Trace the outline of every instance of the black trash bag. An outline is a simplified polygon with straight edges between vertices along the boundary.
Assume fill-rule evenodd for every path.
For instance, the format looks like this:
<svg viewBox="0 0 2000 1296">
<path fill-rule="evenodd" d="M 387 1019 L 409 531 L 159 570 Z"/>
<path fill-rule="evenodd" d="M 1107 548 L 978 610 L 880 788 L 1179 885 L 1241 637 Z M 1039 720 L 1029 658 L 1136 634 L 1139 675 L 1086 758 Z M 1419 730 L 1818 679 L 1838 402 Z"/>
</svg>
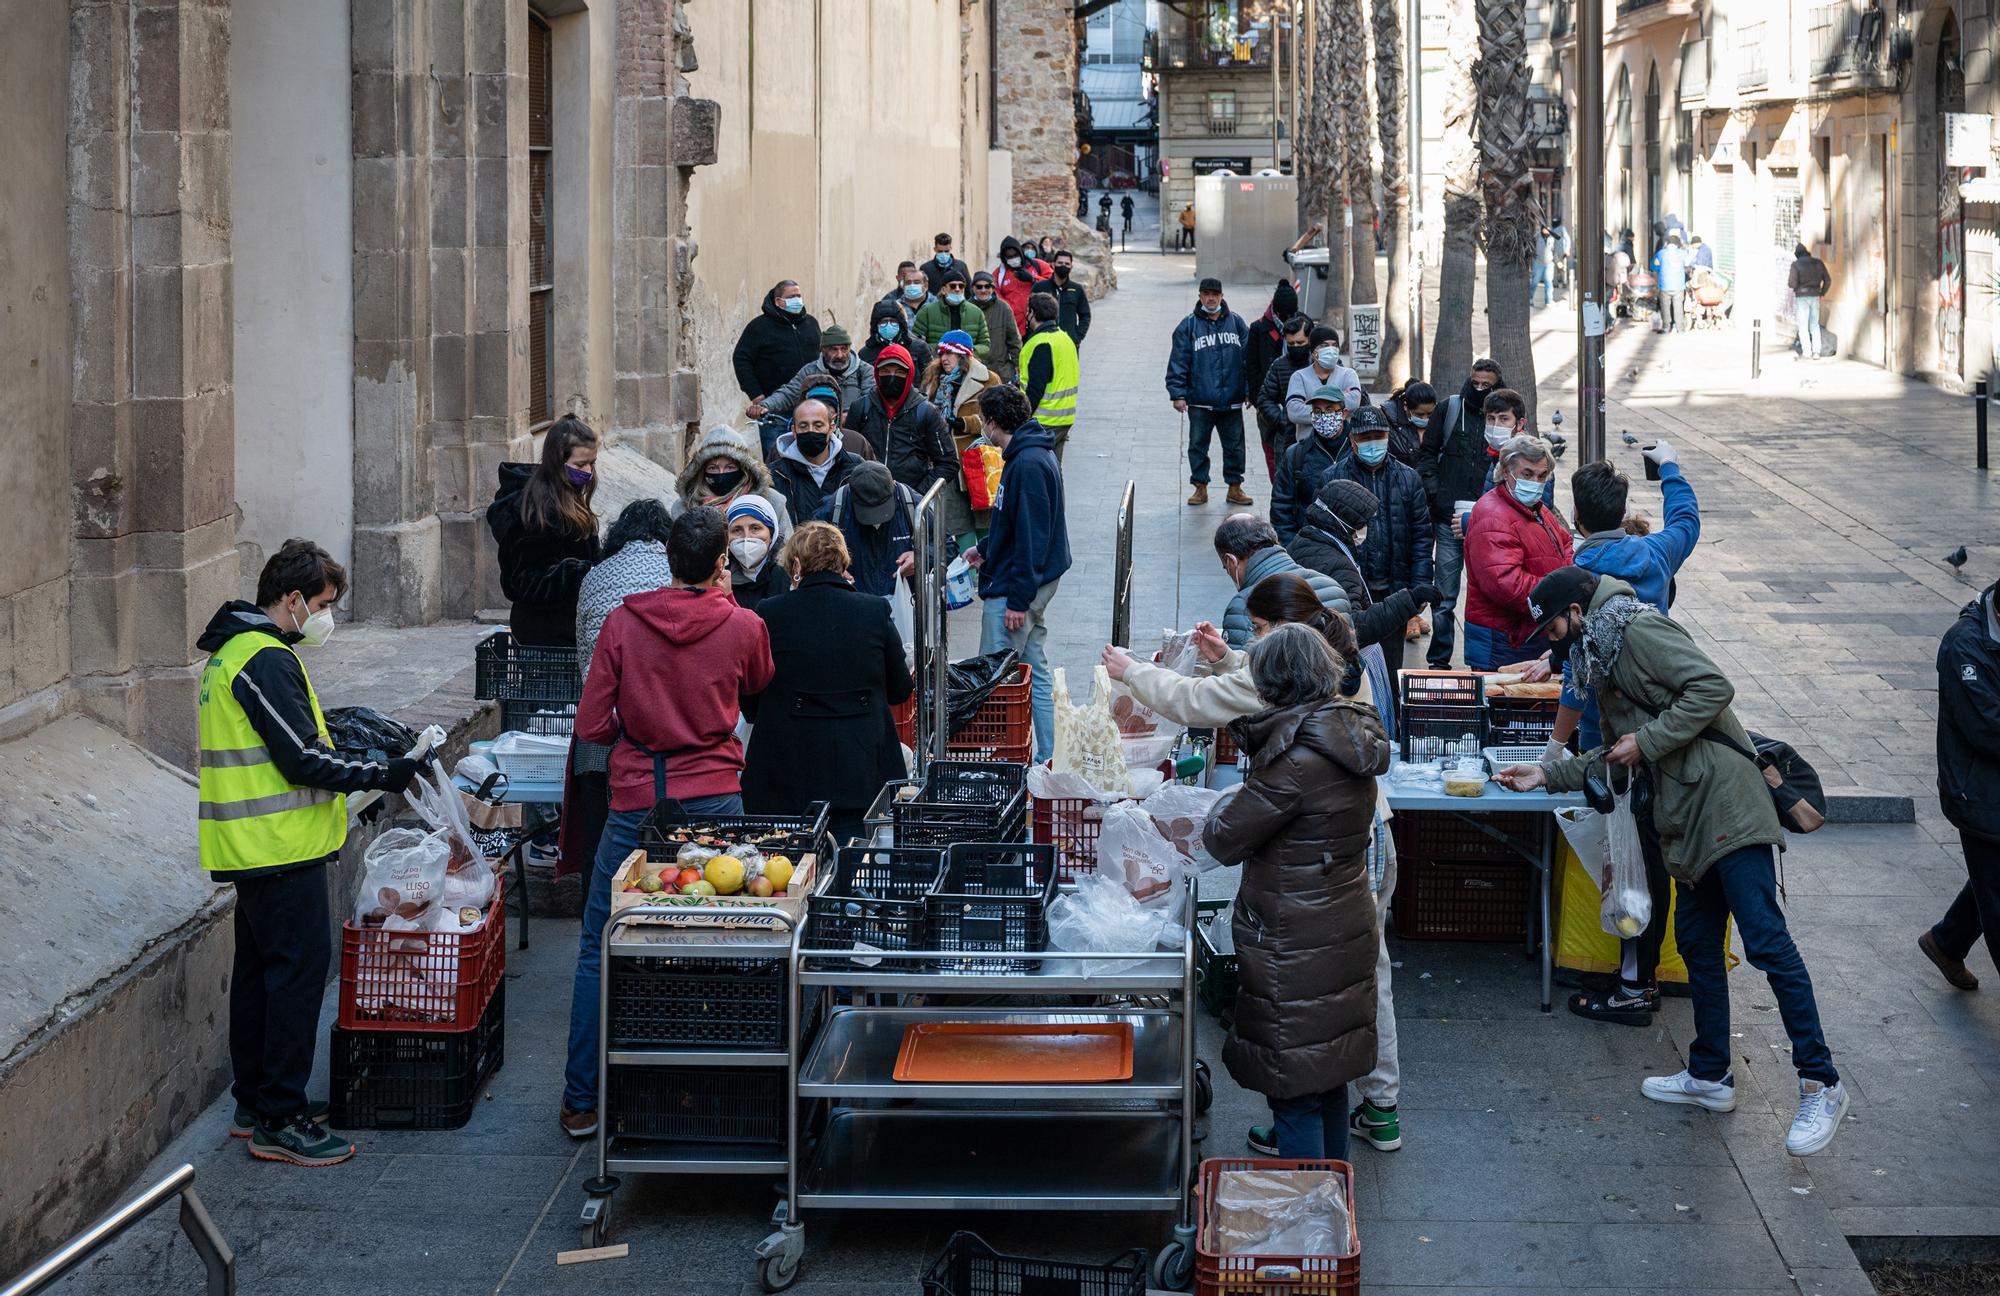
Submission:
<svg viewBox="0 0 2000 1296">
<path fill-rule="evenodd" d="M 1019 660 L 1014 649 L 1004 649 L 998 652 L 952 662 L 947 668 L 947 737 L 955 736 L 973 719 L 996 687 L 1010 679 Z M 930 698 L 929 679 L 919 679 L 919 686 L 925 699 Z"/>
<path fill-rule="evenodd" d="M 332 709 L 324 713 L 331 742 L 336 750 L 358 752 L 380 752 L 386 757 L 402 756 L 417 744 L 418 735 L 406 726 L 369 707 L 354 706 Z"/>
</svg>

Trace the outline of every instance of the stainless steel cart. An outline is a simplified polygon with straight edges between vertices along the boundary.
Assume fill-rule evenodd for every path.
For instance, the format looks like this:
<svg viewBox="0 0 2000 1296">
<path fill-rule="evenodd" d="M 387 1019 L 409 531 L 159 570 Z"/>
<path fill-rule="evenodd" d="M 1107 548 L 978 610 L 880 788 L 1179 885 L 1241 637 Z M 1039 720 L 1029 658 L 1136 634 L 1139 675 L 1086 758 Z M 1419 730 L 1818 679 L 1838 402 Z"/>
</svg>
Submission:
<svg viewBox="0 0 2000 1296">
<path fill-rule="evenodd" d="M 784 909 L 737 905 L 641 905 L 615 912 L 607 922 L 601 951 L 597 1175 L 583 1184 L 587 1197 L 580 1220 L 584 1247 L 602 1246 L 609 1235 L 612 1198 L 623 1174 L 787 1175 L 798 1159 L 795 1092 L 801 1045 L 811 1040 L 811 1030 L 801 1028 L 796 984 L 798 925 Z M 784 967 L 782 1036 L 774 1046 L 613 1046 L 610 996 L 616 962 L 664 955 L 686 960 L 774 959 Z M 703 1069 L 730 1068 L 768 1070 L 783 1080 L 772 1087 L 783 1135 L 779 1138 L 730 1138 L 711 1133 L 692 1138 L 637 1136 L 615 1132 L 614 1082 L 626 1079 L 621 1072 L 662 1068 L 678 1075 L 696 1075 Z"/>
<path fill-rule="evenodd" d="M 1155 1259 L 1155 1286 L 1184 1288 L 1192 1271 L 1194 1227 L 1191 1204 L 1197 1112 L 1205 1103 L 1196 1065 L 1194 956 L 1191 940 L 1179 950 L 1134 954 L 1035 953 L 1035 971 L 942 971 L 967 957 L 963 951 L 899 952 L 872 966 L 858 966 L 852 951 L 797 949 L 791 1016 L 798 1020 L 815 997 L 827 1016 L 795 1071 L 792 1144 L 804 1154 L 786 1170 L 786 1194 L 773 1219 L 778 1228 L 759 1247 L 759 1276 L 767 1291 L 780 1291 L 794 1281 L 804 1249 L 802 1210 L 861 1209 L 1173 1212 L 1174 1240 Z M 1050 1084 L 902 1083 L 892 1077 L 905 1027 L 918 1021 L 1129 1022 L 1134 1030 L 1133 1077 L 1127 1082 Z M 912 994 L 1041 1001 L 1012 1007 L 907 1006 Z M 1079 1000 L 1051 1007 L 1049 996 L 1126 996 L 1115 1007 Z M 1138 967 L 1090 975 L 1079 965 L 1133 963 Z M 831 1002 L 839 990 L 849 991 L 849 1004 Z"/>
</svg>

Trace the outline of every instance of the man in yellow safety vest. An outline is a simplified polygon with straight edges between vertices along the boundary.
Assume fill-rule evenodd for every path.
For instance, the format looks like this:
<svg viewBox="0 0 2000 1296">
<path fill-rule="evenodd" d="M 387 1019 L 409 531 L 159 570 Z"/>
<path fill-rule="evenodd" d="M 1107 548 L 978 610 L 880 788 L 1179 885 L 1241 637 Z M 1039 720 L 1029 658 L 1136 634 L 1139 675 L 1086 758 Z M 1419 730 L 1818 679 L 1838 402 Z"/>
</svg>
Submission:
<svg viewBox="0 0 2000 1296">
<path fill-rule="evenodd" d="M 254 603 L 235 599 L 219 608 L 197 642 L 210 656 L 200 680 L 199 849 L 201 864 L 215 880 L 236 886 L 229 1039 L 236 1105 L 230 1133 L 248 1139 L 252 1157 L 307 1166 L 331 1165 L 353 1156 L 354 1146 L 319 1124 L 328 1106 L 306 1099 L 331 951 L 327 863 L 336 858 L 347 834 L 346 792 L 407 789 L 420 766 L 414 758 L 361 759 L 334 751 L 317 698 L 293 645 L 319 646 L 332 633 L 332 605 L 346 591 L 347 572 L 322 549 L 308 540 L 288 540 L 262 569 Z"/>
<path fill-rule="evenodd" d="M 1029 298 L 1028 308 L 1032 329 L 1020 352 L 1019 369 L 1033 419 L 1053 437 L 1055 456 L 1060 463 L 1074 420 L 1081 372 L 1075 343 L 1059 324 L 1060 305 L 1054 295 L 1038 292 Z"/>
</svg>

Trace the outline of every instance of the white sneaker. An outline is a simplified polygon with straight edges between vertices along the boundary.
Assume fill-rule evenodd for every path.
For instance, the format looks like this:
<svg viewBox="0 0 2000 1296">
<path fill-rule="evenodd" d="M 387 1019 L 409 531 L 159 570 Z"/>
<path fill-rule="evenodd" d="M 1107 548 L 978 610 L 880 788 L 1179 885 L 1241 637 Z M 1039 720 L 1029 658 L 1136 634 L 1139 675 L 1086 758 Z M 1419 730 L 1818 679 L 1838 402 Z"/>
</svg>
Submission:
<svg viewBox="0 0 2000 1296">
<path fill-rule="evenodd" d="M 1828 1086 L 1816 1081 L 1801 1079 L 1799 1104 L 1786 1138 L 1786 1147 L 1789 1154 L 1796 1157 L 1805 1157 L 1823 1150 L 1833 1139 L 1849 1106 L 1849 1094 L 1841 1083 Z"/>
<path fill-rule="evenodd" d="M 1694 1105 L 1714 1112 L 1725 1113 L 1733 1111 L 1737 1103 L 1733 1085 L 1728 1078 L 1721 1082 L 1705 1081 L 1694 1077 L 1685 1069 L 1674 1075 L 1647 1077 L 1642 1084 L 1642 1094 L 1652 1100 L 1667 1103 Z"/>
</svg>

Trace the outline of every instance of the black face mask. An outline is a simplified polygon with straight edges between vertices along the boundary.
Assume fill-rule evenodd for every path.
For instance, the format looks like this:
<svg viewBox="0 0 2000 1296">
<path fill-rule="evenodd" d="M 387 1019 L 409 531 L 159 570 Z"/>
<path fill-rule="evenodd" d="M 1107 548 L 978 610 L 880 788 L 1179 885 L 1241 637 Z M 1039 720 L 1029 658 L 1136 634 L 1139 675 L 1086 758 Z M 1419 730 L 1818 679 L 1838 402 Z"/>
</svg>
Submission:
<svg viewBox="0 0 2000 1296">
<path fill-rule="evenodd" d="M 1572 651 L 1583 641 L 1583 629 L 1582 618 L 1573 615 L 1565 616 L 1566 632 L 1562 638 L 1552 641 L 1551 664 L 1559 668 L 1561 664 L 1567 661 Z"/>
<path fill-rule="evenodd" d="M 715 496 L 726 496 L 735 490 L 744 480 L 745 474 L 741 468 L 724 472 L 705 472 L 705 480 L 711 494 Z"/>
<path fill-rule="evenodd" d="M 1462 392 L 1462 402 L 1466 411 L 1473 415 L 1481 414 L 1488 389 L 1476 387 L 1468 377 Z"/>
<path fill-rule="evenodd" d="M 1061 265 L 1056 265 L 1053 270 L 1054 277 L 1059 280 L 1067 281 L 1070 276 L 1070 267 Z"/>
<path fill-rule="evenodd" d="M 1288 346 L 1286 350 L 1287 359 L 1295 369 L 1302 368 L 1308 363 L 1311 349 L 1310 345 Z"/>
<path fill-rule="evenodd" d="M 877 384 L 880 391 L 887 400 L 892 402 L 900 398 L 907 391 L 908 381 L 906 375 L 896 374 L 878 374 Z"/>
<path fill-rule="evenodd" d="M 823 432 L 801 432 L 796 434 L 795 440 L 797 448 L 809 458 L 816 458 L 827 450 L 830 440 L 830 434 Z"/>
</svg>

